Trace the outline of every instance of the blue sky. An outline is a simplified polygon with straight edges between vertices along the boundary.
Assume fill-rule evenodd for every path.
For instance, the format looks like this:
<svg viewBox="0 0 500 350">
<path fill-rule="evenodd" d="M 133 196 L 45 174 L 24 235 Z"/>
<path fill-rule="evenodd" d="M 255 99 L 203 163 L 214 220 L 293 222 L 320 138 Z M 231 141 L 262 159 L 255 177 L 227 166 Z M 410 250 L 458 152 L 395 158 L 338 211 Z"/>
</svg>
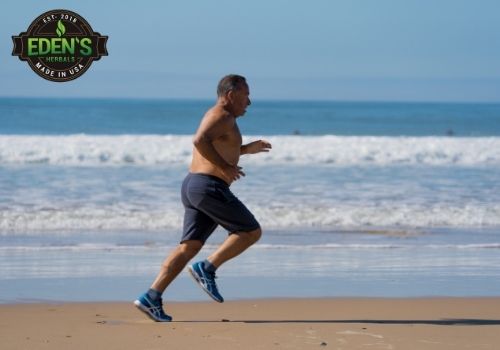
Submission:
<svg viewBox="0 0 500 350">
<path fill-rule="evenodd" d="M 254 99 L 422 101 L 500 102 L 500 1 L 405 0 L 285 1 L 280 0 L 228 1 L 32 1 L 3 2 L 0 26 L 1 49 L 0 82 L 0 96 L 59 97 L 186 98 L 213 98 L 218 79 L 226 73 L 238 73 L 247 76 Z M 12 36 L 26 30 L 33 19 L 45 11 L 58 8 L 73 10 L 86 18 L 94 30 L 109 36 L 108 47 L 109 55 L 94 63 L 82 77 L 68 83 L 56 83 L 43 80 L 30 70 L 27 64 L 12 55 Z"/>
</svg>

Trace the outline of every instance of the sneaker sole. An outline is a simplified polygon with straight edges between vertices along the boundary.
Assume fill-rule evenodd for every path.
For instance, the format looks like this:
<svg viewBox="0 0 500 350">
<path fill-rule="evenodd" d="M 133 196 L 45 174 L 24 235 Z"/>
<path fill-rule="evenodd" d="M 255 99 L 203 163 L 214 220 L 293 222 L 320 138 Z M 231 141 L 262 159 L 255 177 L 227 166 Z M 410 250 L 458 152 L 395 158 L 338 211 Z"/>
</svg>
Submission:
<svg viewBox="0 0 500 350">
<path fill-rule="evenodd" d="M 188 270 L 190 273 L 190 274 L 196 283 L 200 286 L 203 291 L 215 301 L 219 303 L 223 303 L 224 300 L 220 300 L 215 298 L 203 285 L 199 279 L 197 274 L 194 271 L 192 267 L 193 266 L 188 266 Z"/>
<path fill-rule="evenodd" d="M 165 320 L 159 320 L 157 319 L 150 313 L 148 308 L 142 304 L 139 300 L 135 300 L 134 303 L 135 306 L 142 312 L 146 315 L 152 320 L 156 322 L 171 322 L 172 320 L 167 321 Z"/>
</svg>

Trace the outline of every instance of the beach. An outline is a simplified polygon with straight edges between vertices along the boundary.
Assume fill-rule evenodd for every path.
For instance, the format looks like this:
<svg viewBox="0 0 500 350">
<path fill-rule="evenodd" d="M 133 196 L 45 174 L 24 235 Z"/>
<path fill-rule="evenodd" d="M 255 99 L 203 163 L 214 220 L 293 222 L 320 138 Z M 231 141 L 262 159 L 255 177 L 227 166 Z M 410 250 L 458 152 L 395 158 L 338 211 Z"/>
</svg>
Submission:
<svg viewBox="0 0 500 350">
<path fill-rule="evenodd" d="M 240 124 L 245 142 L 266 138 L 274 146 L 270 153 L 241 157 L 240 164 L 247 175 L 230 186 L 232 191 L 249 207 L 263 228 L 263 238 L 243 254 L 223 265 L 217 272 L 219 289 L 227 302 L 221 305 L 211 302 L 184 271 L 162 296 L 176 323 L 155 324 L 134 308 L 132 302 L 150 286 L 165 256 L 179 243 L 183 212 L 179 189 L 188 169 L 192 150 L 192 135 L 210 101 L 166 101 L 103 99 L 60 99 L 50 100 L 0 98 L 0 329 L 1 349 L 76 349 L 80 348 L 135 349 L 260 349 L 327 348 L 342 349 L 494 349 L 499 340 L 500 256 L 500 122 L 500 105 L 303 102 L 256 102 Z M 224 240 L 228 233 L 219 227 L 195 259 L 205 259 Z"/>
<path fill-rule="evenodd" d="M 130 303 L 66 303 L 1 305 L 0 310 L 2 349 L 197 349 L 201 348 L 210 349 L 372 349 L 497 349 L 500 341 L 500 298 L 330 298 L 326 299 L 265 299 L 230 301 L 220 304 L 209 302 L 171 303 L 165 306 L 174 317 L 174 323 L 155 323 L 147 318 Z"/>
</svg>

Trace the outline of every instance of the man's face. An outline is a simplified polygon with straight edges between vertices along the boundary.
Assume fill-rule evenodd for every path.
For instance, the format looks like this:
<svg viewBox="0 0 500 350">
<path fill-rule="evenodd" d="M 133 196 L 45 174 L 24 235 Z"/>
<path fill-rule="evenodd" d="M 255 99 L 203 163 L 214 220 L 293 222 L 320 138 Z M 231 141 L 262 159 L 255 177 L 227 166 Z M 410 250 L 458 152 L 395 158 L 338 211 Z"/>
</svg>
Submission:
<svg viewBox="0 0 500 350">
<path fill-rule="evenodd" d="M 244 114 L 245 114 L 247 108 L 251 103 L 249 96 L 249 94 L 250 94 L 248 85 L 244 84 L 244 85 L 238 88 L 239 89 L 232 90 L 232 97 L 231 101 L 232 103 L 234 112 L 236 116 L 240 116 Z"/>
</svg>

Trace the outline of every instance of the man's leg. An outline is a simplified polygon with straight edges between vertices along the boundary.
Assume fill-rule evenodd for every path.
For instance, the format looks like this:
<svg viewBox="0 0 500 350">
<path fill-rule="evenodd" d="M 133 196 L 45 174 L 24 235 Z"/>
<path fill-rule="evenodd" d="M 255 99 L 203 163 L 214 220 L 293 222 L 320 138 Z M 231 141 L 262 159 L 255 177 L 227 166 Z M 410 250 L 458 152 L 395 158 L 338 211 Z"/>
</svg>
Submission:
<svg viewBox="0 0 500 350">
<path fill-rule="evenodd" d="M 161 295 L 169 284 L 170 284 L 191 259 L 197 254 L 203 245 L 202 241 L 192 240 L 187 240 L 180 244 L 165 260 L 157 276 L 150 289 L 139 297 L 134 303 L 134 305 L 152 319 L 158 322 L 168 322 L 172 320 L 172 318 L 164 312 Z"/>
<path fill-rule="evenodd" d="M 220 267 L 223 263 L 237 256 L 259 240 L 262 234 L 262 232 L 260 228 L 252 231 L 246 232 L 239 232 L 230 234 L 220 247 L 216 251 L 210 255 L 207 259 L 216 268 Z"/>
<path fill-rule="evenodd" d="M 200 261 L 195 263 L 189 267 L 189 271 L 193 277 L 204 291 L 214 300 L 221 303 L 224 301 L 218 290 L 215 280 L 215 272 L 218 267 L 228 260 L 235 257 L 240 254 L 253 244 L 258 241 L 261 235 L 261 229 L 259 228 L 254 230 L 246 232 L 237 232 L 230 235 L 227 238 L 219 248 L 204 261 Z"/>
<path fill-rule="evenodd" d="M 257 241 L 261 235 L 260 225 L 249 210 L 230 190 L 228 185 L 222 180 L 212 176 L 208 178 L 200 177 L 200 183 L 204 179 L 209 189 L 204 194 L 202 199 L 194 201 L 196 205 L 196 214 L 202 218 L 207 218 L 207 221 L 223 227 L 229 232 L 232 232 L 218 249 L 206 260 L 196 262 L 189 267 L 189 271 L 201 288 L 213 299 L 221 304 L 224 300 L 218 291 L 217 285 L 215 281 L 216 277 L 216 269 L 228 260 L 235 257 L 240 254 Z M 192 193 L 197 194 L 196 190 Z M 198 224 L 201 220 L 197 220 Z"/>
<path fill-rule="evenodd" d="M 151 287 L 154 290 L 162 294 L 170 283 L 171 283 L 184 268 L 191 259 L 199 252 L 203 245 L 202 241 L 193 240 L 189 240 L 183 242 L 165 259 L 157 276 Z"/>
</svg>

